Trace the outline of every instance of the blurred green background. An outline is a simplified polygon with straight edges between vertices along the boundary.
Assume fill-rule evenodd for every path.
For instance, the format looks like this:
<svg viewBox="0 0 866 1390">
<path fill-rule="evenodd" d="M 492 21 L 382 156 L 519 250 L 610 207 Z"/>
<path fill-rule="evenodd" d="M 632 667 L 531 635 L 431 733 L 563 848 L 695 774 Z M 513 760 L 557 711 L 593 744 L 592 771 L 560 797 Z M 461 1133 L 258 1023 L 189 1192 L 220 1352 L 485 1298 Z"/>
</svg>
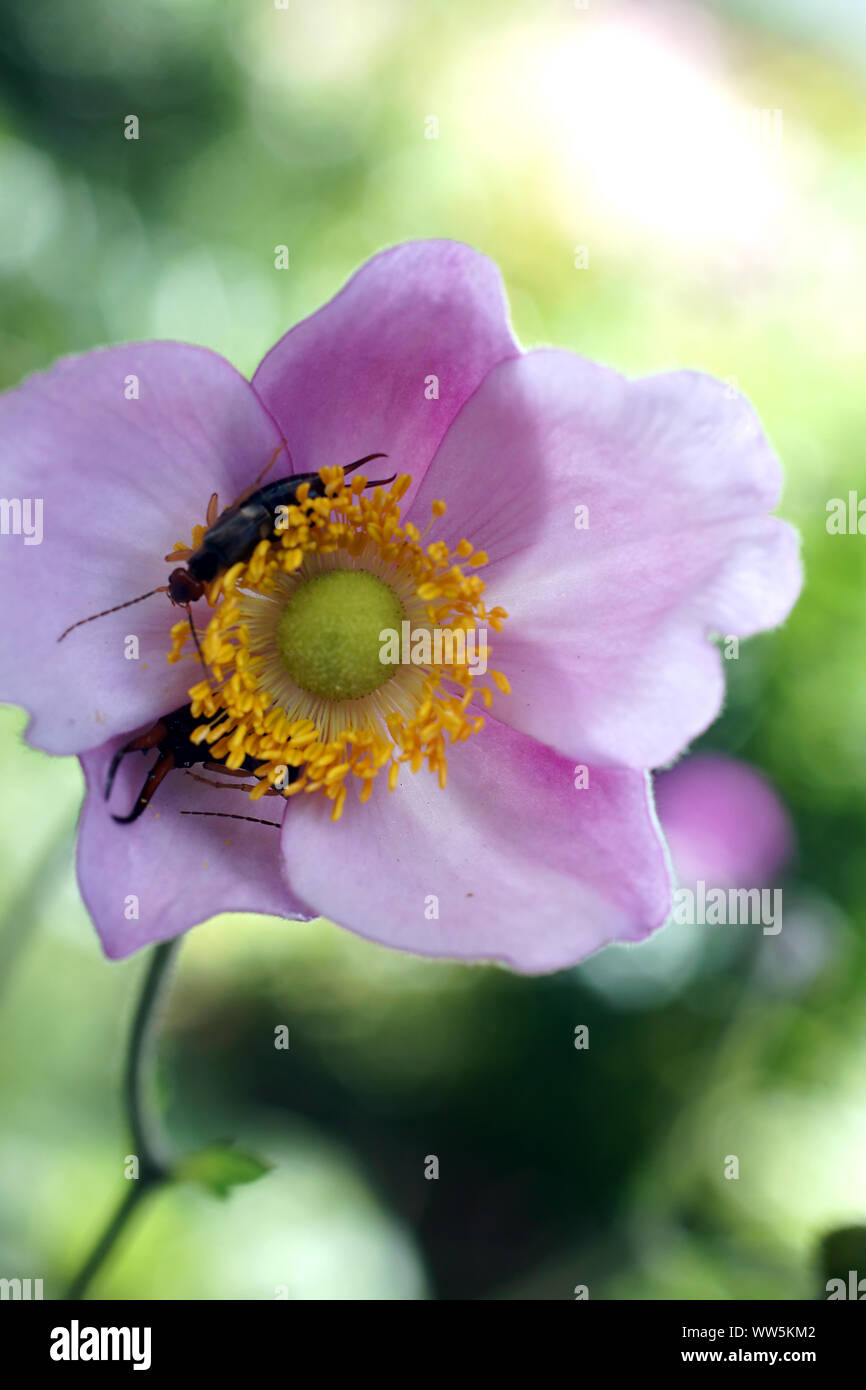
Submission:
<svg viewBox="0 0 866 1390">
<path fill-rule="evenodd" d="M 213 347 L 249 374 L 274 339 L 330 296 L 358 264 L 384 245 L 410 237 L 451 236 L 474 244 L 501 264 L 521 341 L 565 345 L 633 374 L 689 365 L 731 380 L 753 399 L 788 470 L 783 512 L 803 530 L 808 587 L 785 629 L 750 642 L 729 666 L 725 715 L 702 741 L 765 770 L 795 819 L 799 853 L 785 882 L 786 926 L 778 942 L 751 930 L 670 927 L 642 948 L 609 948 L 586 966 L 541 980 L 396 956 L 320 922 L 303 926 L 241 916 L 219 919 L 187 937 L 162 1025 L 159 1059 L 163 1107 L 178 1147 L 230 1134 L 277 1166 L 223 1204 L 188 1186 L 155 1196 L 91 1291 L 112 1298 L 290 1298 L 570 1298 L 579 1282 L 597 1299 L 815 1297 L 817 1242 L 834 1227 L 866 1221 L 866 537 L 827 535 L 825 502 L 866 483 L 866 333 L 863 316 L 866 203 L 866 13 L 858 0 L 744 0 L 700 5 L 558 0 L 287 0 L 148 0 L 118 7 L 107 0 L 3 0 L 0 48 L 0 387 L 68 352 L 134 338 L 173 337 Z M 56 1298 L 120 1194 L 127 1141 L 118 1094 L 126 1030 L 145 960 L 106 963 L 78 896 L 70 866 L 82 780 L 74 760 L 53 760 L 22 745 L 23 713 L 0 709 L 0 1090 L 2 1094 L 0 1276 L 41 1277 Z M 722 1157 L 740 1156 L 740 1180 L 724 1180 Z M 140 140 L 123 140 L 125 115 L 140 116 Z M 291 269 L 274 270 L 274 245 L 289 245 Z M 574 1027 L 589 1024 L 590 1050 L 574 1050 Z M 274 1050 L 276 1025 L 290 1027 L 290 1051 Z M 783 116 L 762 132 L 748 116 L 762 111 Z M 440 1158 L 440 1180 L 423 1179 L 428 1154 Z"/>
</svg>

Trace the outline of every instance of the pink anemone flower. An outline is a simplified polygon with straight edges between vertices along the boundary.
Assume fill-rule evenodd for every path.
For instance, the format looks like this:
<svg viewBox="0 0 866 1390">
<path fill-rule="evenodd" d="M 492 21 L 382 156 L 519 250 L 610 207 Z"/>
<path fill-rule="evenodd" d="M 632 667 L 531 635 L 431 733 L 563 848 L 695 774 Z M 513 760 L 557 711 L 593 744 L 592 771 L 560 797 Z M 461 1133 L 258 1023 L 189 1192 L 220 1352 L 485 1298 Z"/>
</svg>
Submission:
<svg viewBox="0 0 866 1390">
<path fill-rule="evenodd" d="M 795 834 L 790 815 L 772 784 L 760 771 L 749 764 L 721 753 L 707 752 L 692 755 L 655 777 L 654 786 L 657 812 L 680 883 L 689 887 L 702 880 L 709 888 L 762 887 L 771 884 L 786 868 L 794 852 Z"/>
<path fill-rule="evenodd" d="M 434 241 L 404 244 L 372 258 L 328 305 L 284 335 L 248 381 L 212 351 L 169 341 L 117 346 L 64 360 L 0 398 L 6 521 L 0 547 L 7 617 L 0 656 L 0 696 L 29 710 L 28 743 L 55 755 L 79 755 L 87 784 L 78 842 L 79 887 L 109 957 L 121 957 L 229 910 L 332 920 L 366 938 L 422 955 L 502 962 L 528 974 L 568 967 L 612 940 L 640 941 L 669 916 L 671 876 L 645 770 L 669 762 L 716 717 L 723 697 L 722 664 L 713 634 L 747 636 L 784 620 L 801 587 L 796 533 L 775 517 L 781 470 L 748 403 L 716 380 L 684 370 L 633 381 L 563 350 L 522 351 L 512 335 L 499 274 L 488 260 L 459 243 Z M 263 529 L 247 534 L 264 502 L 282 496 Z M 187 584 L 203 545 L 213 563 Z M 385 455 L 350 475 L 341 470 L 373 454 Z M 167 558 L 182 575 L 169 597 Z"/>
</svg>

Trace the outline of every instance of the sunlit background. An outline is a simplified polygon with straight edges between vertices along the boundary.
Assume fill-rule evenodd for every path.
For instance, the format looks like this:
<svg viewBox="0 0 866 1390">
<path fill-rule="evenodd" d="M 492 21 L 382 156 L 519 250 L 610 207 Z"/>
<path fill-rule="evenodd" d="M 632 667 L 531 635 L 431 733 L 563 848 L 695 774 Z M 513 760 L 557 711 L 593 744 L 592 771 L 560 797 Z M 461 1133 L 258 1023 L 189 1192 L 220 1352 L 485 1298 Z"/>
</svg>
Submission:
<svg viewBox="0 0 866 1390">
<path fill-rule="evenodd" d="M 694 775 L 662 792 L 680 874 L 784 886 L 784 930 L 672 924 L 644 947 L 611 947 L 583 967 L 541 980 L 396 956 L 321 922 L 301 925 L 235 915 L 199 928 L 184 941 L 158 1054 L 162 1106 L 178 1149 L 230 1134 L 276 1166 L 223 1204 L 186 1185 L 155 1196 L 92 1289 L 97 1297 L 297 1299 L 570 1298 L 579 1283 L 595 1298 L 785 1299 L 820 1293 L 818 1246 L 829 1231 L 866 1222 L 866 536 L 827 534 L 826 501 L 865 486 L 866 12 L 860 0 L 718 0 L 708 4 L 610 0 L 287 0 L 150 0 L 121 6 L 106 0 L 2 0 L 0 59 L 0 386 L 67 353 L 132 338 L 173 337 L 216 348 L 247 374 L 284 329 L 322 303 L 366 256 L 405 237 L 455 236 L 501 264 L 521 341 L 564 345 L 633 374 L 689 365 L 713 372 L 752 397 L 788 470 L 783 510 L 804 532 L 807 590 L 785 629 L 749 642 L 727 666 L 729 699 Z M 144 961 L 104 962 L 73 882 L 72 845 L 83 783 L 77 766 L 25 748 L 21 711 L 1 709 L 0 862 L 1 1276 L 44 1277 L 46 1296 L 57 1297 L 120 1193 L 127 1147 L 118 1088 L 125 1036 Z M 140 140 L 122 139 L 125 115 L 139 115 Z M 290 1050 L 274 1050 L 276 1025 L 290 1027 Z M 275 245 L 289 246 L 290 269 L 274 270 Z M 589 1025 L 590 1050 L 574 1049 L 577 1025 Z M 439 1181 L 424 1179 L 426 1156 L 439 1156 Z M 739 1157 L 740 1178 L 725 1178 L 726 1156 Z"/>
</svg>

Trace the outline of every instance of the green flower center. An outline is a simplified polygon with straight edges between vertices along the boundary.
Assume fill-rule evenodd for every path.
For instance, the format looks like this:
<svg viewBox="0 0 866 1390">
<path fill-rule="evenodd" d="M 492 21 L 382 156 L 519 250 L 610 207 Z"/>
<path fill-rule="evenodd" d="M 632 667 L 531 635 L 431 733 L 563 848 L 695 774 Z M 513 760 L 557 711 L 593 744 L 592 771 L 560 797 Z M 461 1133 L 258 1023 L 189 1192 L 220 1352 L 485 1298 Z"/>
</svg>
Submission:
<svg viewBox="0 0 866 1390">
<path fill-rule="evenodd" d="M 326 700 L 337 701 L 361 698 L 380 688 L 393 676 L 396 666 L 380 661 L 381 633 L 384 629 L 399 629 L 404 615 L 402 605 L 386 583 L 365 570 L 330 570 L 303 581 L 287 603 L 278 623 L 277 636 L 280 655 L 290 677 L 300 689 Z"/>
</svg>

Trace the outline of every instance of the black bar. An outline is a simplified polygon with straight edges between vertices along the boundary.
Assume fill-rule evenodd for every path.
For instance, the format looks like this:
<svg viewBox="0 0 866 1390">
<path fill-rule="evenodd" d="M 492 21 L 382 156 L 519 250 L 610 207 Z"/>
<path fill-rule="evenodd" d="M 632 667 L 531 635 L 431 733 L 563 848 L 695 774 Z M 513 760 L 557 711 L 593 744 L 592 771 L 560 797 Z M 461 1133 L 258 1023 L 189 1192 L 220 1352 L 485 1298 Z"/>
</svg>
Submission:
<svg viewBox="0 0 866 1390">
<path fill-rule="evenodd" d="M 342 1349 L 358 1375 L 376 1374 L 390 1360 L 392 1375 L 403 1362 L 401 1377 L 418 1373 L 428 1382 L 438 1354 L 443 1359 L 443 1374 L 452 1374 L 463 1354 L 447 1336 L 455 1309 L 426 1304 L 401 1314 L 391 1303 L 381 1315 L 368 1303 L 330 1302 L 318 1314 L 277 1299 L 267 1302 L 194 1302 L 2 1301 L 0 1311 L 4 1353 L 22 1375 L 34 1370 L 57 1378 L 129 1375 L 142 1376 L 189 1371 L 226 1377 L 236 1372 L 248 1379 L 273 1369 L 288 1375 L 314 1362 L 330 1376 Z M 612 1302 L 575 1299 L 569 1309 L 550 1310 L 539 1325 L 539 1312 L 516 1314 L 513 1305 L 504 1323 L 495 1311 L 475 1304 L 457 1315 L 461 1348 L 490 1370 L 518 1347 L 543 1380 L 541 1368 L 564 1354 L 575 1372 L 591 1370 L 594 1381 L 604 1373 L 638 1372 L 642 1377 L 675 1369 L 700 1374 L 708 1368 L 728 1373 L 754 1368 L 764 1371 L 801 1367 L 825 1376 L 859 1362 L 866 1330 L 866 1310 L 841 1302 Z M 77 1349 L 79 1360 L 53 1359 L 52 1348 L 72 1355 Z M 94 1348 L 107 1359 L 83 1359 Z M 323 1321 L 331 1327 L 325 1342 L 321 1338 Z M 115 1347 L 127 1360 L 111 1359 Z M 121 1331 L 101 1337 L 102 1328 Z M 557 1341 L 528 1341 L 540 1335 Z M 133 1357 L 143 1364 L 136 1374 Z"/>
</svg>

